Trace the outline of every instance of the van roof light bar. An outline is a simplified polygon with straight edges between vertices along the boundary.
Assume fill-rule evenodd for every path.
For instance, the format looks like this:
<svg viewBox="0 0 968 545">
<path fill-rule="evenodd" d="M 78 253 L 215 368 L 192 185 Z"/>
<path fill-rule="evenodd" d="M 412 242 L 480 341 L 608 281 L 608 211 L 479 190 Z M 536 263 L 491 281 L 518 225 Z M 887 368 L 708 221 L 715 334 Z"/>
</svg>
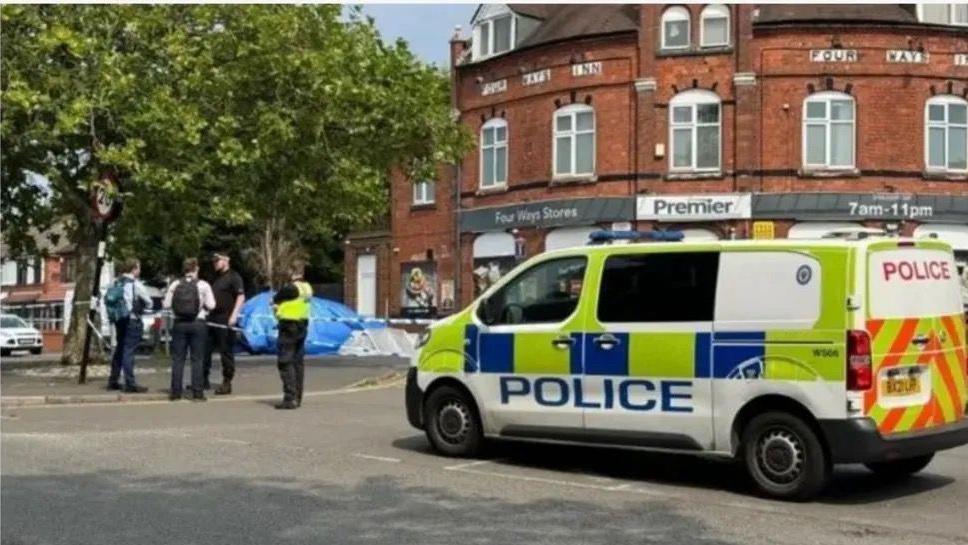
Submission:
<svg viewBox="0 0 968 545">
<path fill-rule="evenodd" d="M 589 244 L 594 245 L 606 244 L 611 242 L 622 241 L 643 241 L 666 242 L 675 242 L 683 240 L 684 234 L 679 231 L 650 231 L 646 232 L 636 231 L 614 231 L 602 230 L 593 232 L 589 234 Z"/>
</svg>

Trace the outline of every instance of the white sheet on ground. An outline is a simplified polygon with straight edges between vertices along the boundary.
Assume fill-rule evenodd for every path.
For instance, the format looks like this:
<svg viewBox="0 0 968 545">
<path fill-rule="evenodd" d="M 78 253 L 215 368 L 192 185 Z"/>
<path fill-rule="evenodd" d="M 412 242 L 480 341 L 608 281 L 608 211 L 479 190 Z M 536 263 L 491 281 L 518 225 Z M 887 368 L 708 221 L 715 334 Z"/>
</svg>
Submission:
<svg viewBox="0 0 968 545">
<path fill-rule="evenodd" d="M 414 354 L 414 340 L 412 336 L 402 329 L 391 328 L 367 329 L 359 331 L 354 331 L 352 335 L 342 346 L 339 351 L 339 355 L 351 356 L 393 355 L 408 358 Z"/>
</svg>

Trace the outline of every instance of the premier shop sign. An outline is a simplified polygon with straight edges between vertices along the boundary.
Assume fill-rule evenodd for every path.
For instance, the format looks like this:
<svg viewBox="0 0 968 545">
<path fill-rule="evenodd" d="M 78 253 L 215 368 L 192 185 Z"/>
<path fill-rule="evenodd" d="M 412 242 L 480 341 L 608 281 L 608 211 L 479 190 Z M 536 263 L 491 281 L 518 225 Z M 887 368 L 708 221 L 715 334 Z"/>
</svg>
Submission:
<svg viewBox="0 0 968 545">
<path fill-rule="evenodd" d="M 751 217 L 751 208 L 752 196 L 748 194 L 711 194 L 664 196 L 660 195 L 638 197 L 636 218 L 640 220 L 649 220 L 671 222 L 694 221 L 708 221 L 734 219 L 747 219 Z"/>
</svg>

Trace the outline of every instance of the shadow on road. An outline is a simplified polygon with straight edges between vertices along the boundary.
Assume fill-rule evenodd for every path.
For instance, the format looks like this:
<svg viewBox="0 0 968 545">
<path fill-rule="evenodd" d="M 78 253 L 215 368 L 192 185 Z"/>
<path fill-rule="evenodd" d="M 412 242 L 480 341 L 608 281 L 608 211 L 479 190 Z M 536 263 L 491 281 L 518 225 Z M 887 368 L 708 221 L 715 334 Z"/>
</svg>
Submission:
<svg viewBox="0 0 968 545">
<path fill-rule="evenodd" d="M 11 544 L 58 543 L 136 544 L 188 543 L 287 544 L 351 543 L 382 544 L 522 543 L 559 545 L 564 541 L 586 544 L 664 543 L 717 545 L 727 542 L 705 537 L 704 526 L 653 502 L 638 502 L 621 509 L 584 502 L 542 499 L 538 501 L 514 503 L 494 498 L 460 496 L 434 488 L 402 486 L 394 479 L 384 477 L 367 479 L 354 486 L 312 484 L 305 481 L 222 478 L 194 475 L 179 477 L 134 477 L 108 472 L 2 477 L 2 542 Z"/>
<path fill-rule="evenodd" d="M 746 495 L 755 495 L 755 491 L 742 465 L 733 461 L 692 456 L 597 447 L 502 441 L 489 444 L 486 457 L 506 467 L 605 477 L 637 482 L 720 490 Z M 929 473 L 930 467 L 924 472 L 909 478 L 892 482 L 876 476 L 860 466 L 839 466 L 835 471 L 826 489 L 814 502 L 843 505 L 858 505 L 880 502 L 928 492 L 952 484 L 954 479 Z M 396 440 L 392 443 L 394 447 L 424 454 L 437 455 L 422 434 Z"/>
</svg>

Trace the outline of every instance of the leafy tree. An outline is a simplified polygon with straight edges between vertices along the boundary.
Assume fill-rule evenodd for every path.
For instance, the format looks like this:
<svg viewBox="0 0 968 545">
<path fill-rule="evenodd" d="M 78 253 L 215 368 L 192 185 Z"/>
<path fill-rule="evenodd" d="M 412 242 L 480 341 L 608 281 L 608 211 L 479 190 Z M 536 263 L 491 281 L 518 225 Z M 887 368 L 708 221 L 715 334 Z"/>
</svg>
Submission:
<svg viewBox="0 0 968 545">
<path fill-rule="evenodd" d="M 399 167 L 416 179 L 429 175 L 433 163 L 455 159 L 468 149 L 469 138 L 451 118 L 447 76 L 419 62 L 401 40 L 390 46 L 381 40 L 371 20 L 362 19 L 356 9 L 342 19 L 340 6 L 2 6 L 2 73 L 0 77 L 2 168 L 2 226 L 7 244 L 17 253 L 32 251 L 32 233 L 64 220 L 80 257 L 73 309 L 64 362 L 78 362 L 96 249 L 96 233 L 88 212 L 87 189 L 108 170 L 120 173 L 126 210 L 113 230 L 112 254 L 134 253 L 162 267 L 176 255 L 196 254 L 221 231 L 248 232 L 251 240 L 276 241 L 261 245 L 266 278 L 273 279 L 278 263 L 273 257 L 284 243 L 305 254 L 305 242 L 325 240 L 386 215 L 388 171 Z M 38 184 L 32 173 L 43 175 L 50 183 Z M 258 254 L 260 245 L 248 244 Z"/>
</svg>

